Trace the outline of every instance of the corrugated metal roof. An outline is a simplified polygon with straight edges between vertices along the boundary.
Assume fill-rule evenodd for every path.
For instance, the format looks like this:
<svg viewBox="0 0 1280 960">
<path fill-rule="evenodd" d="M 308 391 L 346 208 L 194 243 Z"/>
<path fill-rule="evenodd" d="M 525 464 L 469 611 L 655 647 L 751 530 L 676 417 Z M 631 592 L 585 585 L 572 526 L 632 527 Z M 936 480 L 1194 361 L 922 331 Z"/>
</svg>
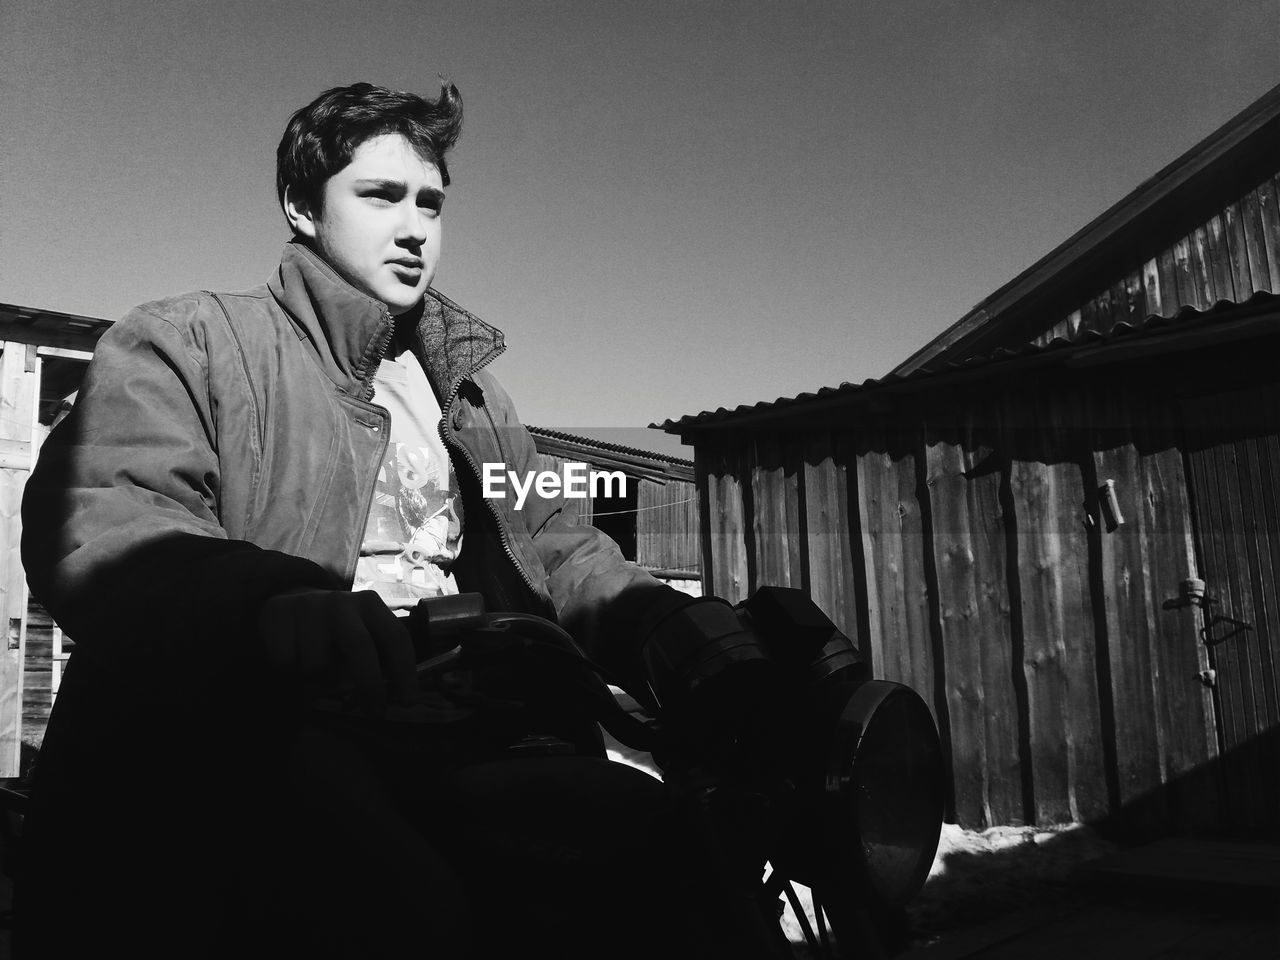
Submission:
<svg viewBox="0 0 1280 960">
<path fill-rule="evenodd" d="M 527 426 L 528 431 L 536 437 L 544 437 L 594 450 L 625 455 L 689 468 L 693 467 L 693 461 L 642 449 L 598 440 L 591 438 L 534 426 Z"/>
<path fill-rule="evenodd" d="M 837 386 L 737 407 L 731 410 L 724 407 L 649 425 L 671 433 L 679 433 L 689 428 L 724 424 L 731 421 L 841 397 L 847 397 L 906 384 L 922 384 L 958 372 L 986 368 L 1072 350 L 1094 349 L 1121 341 L 1146 341 L 1171 333 L 1219 325 L 1228 320 L 1243 319 L 1280 310 L 1280 295 L 1258 292 L 1244 303 L 1221 301 L 1206 310 L 1183 307 L 1172 317 L 1150 316 L 1136 325 L 1121 321 L 1108 333 L 1089 331 L 1072 339 L 1058 337 L 1044 344 L 1028 344 L 1015 348 L 1002 347 L 987 355 L 955 361 L 941 360 L 926 368 L 864 380 L 860 383 L 845 382 Z"/>
</svg>

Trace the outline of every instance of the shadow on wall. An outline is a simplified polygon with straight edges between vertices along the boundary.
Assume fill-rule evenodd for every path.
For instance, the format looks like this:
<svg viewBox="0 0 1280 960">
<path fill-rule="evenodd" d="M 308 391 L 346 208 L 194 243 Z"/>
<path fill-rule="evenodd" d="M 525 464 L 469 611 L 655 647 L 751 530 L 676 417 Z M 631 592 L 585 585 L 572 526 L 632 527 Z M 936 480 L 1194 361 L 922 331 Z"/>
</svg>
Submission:
<svg viewBox="0 0 1280 960">
<path fill-rule="evenodd" d="M 1121 805 L 1119 810 L 1092 823 L 1103 836 L 1125 843 L 1150 841 L 1164 836 L 1213 837 L 1280 842 L 1280 727 L 1273 727 Z"/>
</svg>

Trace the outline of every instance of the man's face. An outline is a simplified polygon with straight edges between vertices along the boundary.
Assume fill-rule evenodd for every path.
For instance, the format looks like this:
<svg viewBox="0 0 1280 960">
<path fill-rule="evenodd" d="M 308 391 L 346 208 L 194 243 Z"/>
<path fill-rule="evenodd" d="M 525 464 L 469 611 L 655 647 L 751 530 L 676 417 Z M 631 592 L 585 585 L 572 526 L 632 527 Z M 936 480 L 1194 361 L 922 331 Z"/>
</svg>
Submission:
<svg viewBox="0 0 1280 960">
<path fill-rule="evenodd" d="M 351 162 L 324 183 L 322 208 L 316 213 L 287 200 L 286 209 L 295 231 L 310 239 L 318 252 L 351 285 L 387 305 L 393 315 L 404 313 L 420 302 L 438 267 L 441 247 L 441 212 L 444 199 L 442 179 L 437 166 L 422 157 L 404 136 L 392 133 L 369 138 L 355 149 Z"/>
</svg>

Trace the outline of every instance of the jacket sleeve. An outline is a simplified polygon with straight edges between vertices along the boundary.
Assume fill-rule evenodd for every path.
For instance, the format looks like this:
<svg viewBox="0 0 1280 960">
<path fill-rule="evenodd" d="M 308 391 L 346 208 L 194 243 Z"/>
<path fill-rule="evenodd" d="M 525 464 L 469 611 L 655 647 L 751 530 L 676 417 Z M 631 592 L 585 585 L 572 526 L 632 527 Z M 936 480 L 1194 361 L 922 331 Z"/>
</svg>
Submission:
<svg viewBox="0 0 1280 960">
<path fill-rule="evenodd" d="M 671 613 L 699 601 L 659 581 L 634 562 L 626 560 L 616 543 L 594 525 L 569 523 L 564 516 L 565 501 L 562 493 L 544 497 L 531 492 L 524 509 L 516 513 L 527 529 L 547 577 L 547 587 L 560 622 L 597 661 L 610 670 L 629 691 L 643 697 L 646 687 L 641 657 L 643 646 L 657 624 Z M 529 431 L 516 423 L 514 429 L 503 433 L 514 449 L 508 451 L 509 466 L 524 477 L 544 469 Z"/>
<path fill-rule="evenodd" d="M 262 601 L 279 590 L 298 585 L 333 586 L 323 569 L 307 561 L 229 539 L 219 520 L 218 406 L 210 392 L 204 327 L 192 321 L 201 304 L 195 296 L 139 307 L 103 335 L 72 411 L 48 436 L 23 499 L 23 560 L 32 592 L 81 649 L 98 658 L 163 655 L 187 647 L 204 656 L 210 643 L 243 631 Z"/>
</svg>

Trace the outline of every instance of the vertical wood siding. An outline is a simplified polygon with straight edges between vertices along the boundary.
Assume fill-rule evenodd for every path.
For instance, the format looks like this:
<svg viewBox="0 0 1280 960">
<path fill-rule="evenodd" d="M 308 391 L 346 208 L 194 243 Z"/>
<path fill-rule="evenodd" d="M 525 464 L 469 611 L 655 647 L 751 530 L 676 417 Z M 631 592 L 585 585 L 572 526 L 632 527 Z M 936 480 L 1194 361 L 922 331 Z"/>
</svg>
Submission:
<svg viewBox="0 0 1280 960">
<path fill-rule="evenodd" d="M 1209 692 L 1195 680 L 1207 661 L 1197 633 L 1199 621 L 1187 607 L 1178 606 L 1179 584 L 1196 573 L 1181 452 L 1176 448 L 1172 413 L 1140 396 L 1094 396 L 1095 419 L 1108 421 L 1095 437 L 1093 458 L 1099 485 L 1112 479 L 1124 525 L 1100 532 L 1102 590 L 1109 647 L 1110 692 L 1114 713 L 1118 800 L 1131 805 L 1149 793 L 1155 784 L 1177 779 L 1216 754 Z M 1206 798 L 1186 797 L 1186 803 L 1173 810 L 1162 809 L 1159 802 L 1147 808 L 1153 821 L 1193 822 L 1208 809 L 1193 812 L 1186 807 L 1204 803 Z"/>
<path fill-rule="evenodd" d="M 695 483 L 683 480 L 628 477 L 628 490 L 634 485 L 636 490 L 636 562 L 650 569 L 698 573 L 700 566 L 698 498 Z M 568 523 L 591 524 L 596 510 L 589 483 L 586 498 L 566 498 L 562 514 Z M 566 463 L 580 461 L 538 452 L 539 469 L 561 474 Z M 604 469 L 588 464 L 588 470 Z M 614 509 L 606 506 L 600 510 Z"/>
<path fill-rule="evenodd" d="M 705 510 L 710 522 L 702 526 L 703 577 L 708 593 L 734 603 L 747 598 L 752 587 L 748 571 L 747 548 L 744 521 L 747 515 L 744 505 L 739 462 L 730 445 L 697 447 L 695 454 L 695 470 L 698 477 L 699 497 L 706 505 Z"/>
<path fill-rule="evenodd" d="M 26 617 L 27 596 L 20 556 L 20 510 L 22 495 L 32 462 L 38 373 L 35 347 L 15 342 L 0 343 L 0 456 L 0 545 L 0 619 L 4 626 L 0 633 L 0 777 L 18 776 L 22 707 L 22 638 Z"/>
<path fill-rule="evenodd" d="M 1012 641 L 1006 543 L 1006 518 L 1000 500 L 1003 468 L 990 444 L 990 423 L 998 414 L 993 408 L 964 406 L 966 415 L 959 423 L 931 427 L 926 437 L 926 468 L 933 523 L 932 552 L 936 566 L 948 709 L 951 721 L 957 812 L 966 821 L 986 825 L 1023 822 L 1019 735 L 1012 663 Z"/>
<path fill-rule="evenodd" d="M 929 703 L 944 739 L 951 776 L 951 816 L 966 826 L 1093 819 L 1131 809 L 1144 826 L 1213 824 L 1216 795 L 1191 775 L 1217 755 L 1211 693 L 1197 678 L 1207 666 L 1199 611 L 1179 602 L 1181 582 L 1197 573 L 1177 410 L 1135 385 L 1094 385 L 930 395 L 894 419 L 849 415 L 845 425 L 757 434 L 711 434 L 695 443 L 699 480 L 706 497 L 703 535 L 709 592 L 736 601 L 763 583 L 803 587 L 869 655 L 876 675 L 911 685 Z M 1101 491 L 1111 479 L 1124 523 L 1109 524 Z M 1212 275 L 1214 240 L 1205 228 L 1205 278 Z M 1220 222 L 1223 249 L 1230 251 L 1235 215 Z M 1159 278 L 1160 261 L 1153 259 L 1143 273 Z M 1188 278 L 1194 265 L 1190 240 L 1185 246 Z"/>
<path fill-rule="evenodd" d="M 1189 415 L 1194 424 L 1194 439 L 1187 459 L 1192 473 L 1207 595 L 1214 599 L 1209 608 L 1210 660 L 1217 676 L 1221 744 L 1226 756 L 1227 802 L 1233 822 L 1265 830 L 1280 806 L 1280 601 L 1276 587 L 1280 561 L 1280 400 L 1273 391 L 1250 389 L 1190 402 Z M 1249 625 L 1237 632 L 1230 621 L 1213 621 L 1222 616 Z"/>
<path fill-rule="evenodd" d="M 23 743 L 37 746 L 42 742 L 55 694 L 55 671 L 61 671 L 63 661 L 55 663 L 53 637 L 55 626 L 51 617 L 33 598 L 28 600 L 28 620 L 23 667 L 23 710 L 21 735 Z M 73 644 L 64 637 L 62 660 Z"/>
<path fill-rule="evenodd" d="M 697 496 L 694 483 L 680 480 L 657 481 L 646 479 L 639 481 L 637 500 L 637 563 L 652 569 L 696 572 L 700 569 Z"/>
<path fill-rule="evenodd" d="M 909 428 L 896 432 L 892 443 L 885 435 L 868 437 L 869 443 L 857 446 L 858 532 L 863 541 L 864 570 L 850 571 L 846 576 L 862 576 L 866 587 L 872 668 L 878 676 L 911 686 L 928 700 L 937 683 L 931 638 L 935 633 L 929 599 L 927 559 L 923 514 L 918 494 L 919 472 L 923 470 L 923 439 L 915 429 Z M 939 718 L 939 703 L 931 702 L 936 722 Z M 850 557 L 841 558 L 842 567 L 850 566 Z"/>
<path fill-rule="evenodd" d="M 1083 414 L 1076 398 L 1061 403 L 1057 411 L 1046 399 L 1009 398 L 1004 440 L 1010 452 L 1010 496 L 1016 532 L 1016 577 L 1019 593 L 1023 651 L 1021 667 L 1028 697 L 1028 733 L 1035 821 L 1044 823 L 1094 819 L 1106 812 L 1108 804 L 1100 701 L 1097 686 L 1098 641 L 1090 585 L 1086 472 L 1080 458 L 1089 454 L 1082 432 Z"/>
<path fill-rule="evenodd" d="M 805 507 L 803 523 L 805 542 L 800 546 L 808 561 L 808 592 L 816 604 L 823 609 L 841 631 L 855 642 L 864 657 L 871 656 L 869 632 L 858 614 L 858 599 L 865 596 L 865 586 L 857 582 L 851 558 L 855 557 L 851 531 L 857 528 L 850 515 L 850 483 L 847 466 L 850 453 L 842 437 L 818 434 L 807 438 L 802 446 L 802 475 L 799 479 Z"/>
<path fill-rule="evenodd" d="M 1262 181 L 1168 247 L 1137 266 L 1047 328 L 1034 342 L 1042 346 L 1057 338 L 1073 340 L 1088 332 L 1109 333 L 1120 323 L 1137 324 L 1151 316 L 1173 317 L 1184 306 L 1203 311 L 1220 301 L 1241 303 L 1258 291 L 1280 294 L 1280 173 Z"/>
<path fill-rule="evenodd" d="M 748 450 L 750 457 L 749 481 L 752 509 L 751 528 L 751 546 L 755 576 L 750 589 L 759 584 L 786 584 L 806 586 L 800 559 L 803 543 L 800 520 L 800 490 L 797 473 L 798 457 L 784 456 L 784 449 L 777 439 L 766 435 L 754 438 Z"/>
</svg>

